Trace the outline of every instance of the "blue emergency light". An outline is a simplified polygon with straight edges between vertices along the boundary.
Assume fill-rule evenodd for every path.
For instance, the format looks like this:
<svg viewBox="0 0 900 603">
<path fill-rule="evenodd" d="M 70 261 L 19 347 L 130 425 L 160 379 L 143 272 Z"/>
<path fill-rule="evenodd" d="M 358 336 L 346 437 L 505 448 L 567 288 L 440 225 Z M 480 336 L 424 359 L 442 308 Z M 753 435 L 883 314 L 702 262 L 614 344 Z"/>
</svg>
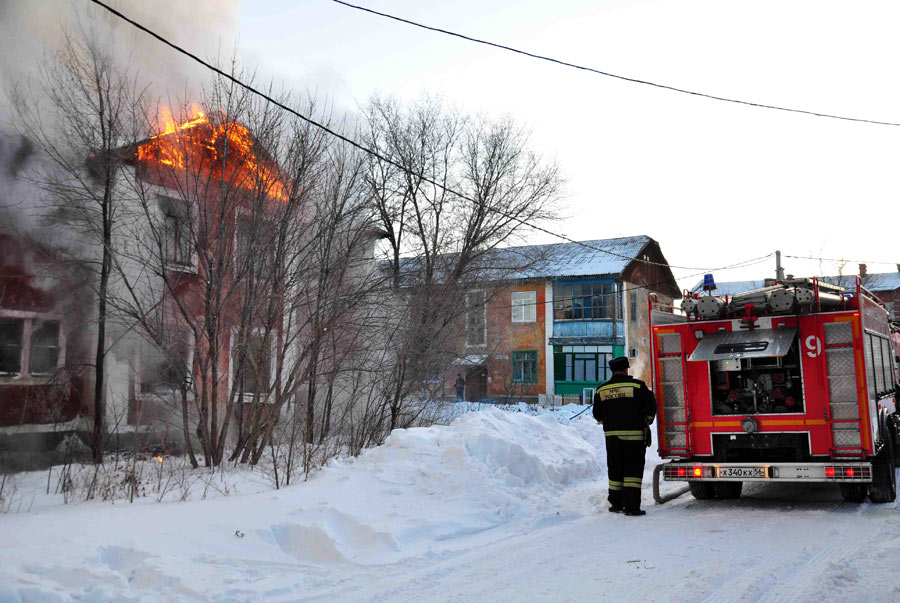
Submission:
<svg viewBox="0 0 900 603">
<path fill-rule="evenodd" d="M 717 289 L 712 273 L 704 274 L 703 280 L 703 284 L 702 289 L 705 291 L 711 291 Z"/>
</svg>

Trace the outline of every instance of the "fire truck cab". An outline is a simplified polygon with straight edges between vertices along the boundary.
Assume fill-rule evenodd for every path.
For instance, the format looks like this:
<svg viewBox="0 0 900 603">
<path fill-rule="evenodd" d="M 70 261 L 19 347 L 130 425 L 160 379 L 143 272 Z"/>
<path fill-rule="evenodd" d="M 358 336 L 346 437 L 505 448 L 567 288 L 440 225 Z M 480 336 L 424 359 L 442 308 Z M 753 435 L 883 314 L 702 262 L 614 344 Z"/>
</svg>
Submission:
<svg viewBox="0 0 900 603">
<path fill-rule="evenodd" d="M 746 481 L 835 482 L 845 501 L 862 502 L 867 494 L 873 502 L 892 502 L 896 495 L 895 463 L 900 467 L 900 417 L 896 408 L 897 352 L 892 341 L 892 325 L 884 305 L 857 280 L 854 292 L 813 279 L 789 279 L 732 297 L 686 294 L 682 303 L 683 321 L 654 324 L 654 300 L 651 295 L 651 316 L 653 383 L 658 402 L 658 437 L 660 458 L 671 459 L 661 469 L 665 481 L 686 481 L 697 499 L 737 498 Z"/>
</svg>

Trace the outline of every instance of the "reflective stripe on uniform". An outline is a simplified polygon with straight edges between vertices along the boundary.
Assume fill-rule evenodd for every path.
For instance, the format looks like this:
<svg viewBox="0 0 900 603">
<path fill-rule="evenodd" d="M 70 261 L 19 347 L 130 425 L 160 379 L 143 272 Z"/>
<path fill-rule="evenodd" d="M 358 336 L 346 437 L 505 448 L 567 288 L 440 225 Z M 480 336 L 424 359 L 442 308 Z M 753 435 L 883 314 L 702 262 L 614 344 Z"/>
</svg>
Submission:
<svg viewBox="0 0 900 603">
<path fill-rule="evenodd" d="M 633 437 L 637 437 L 643 440 L 644 434 L 644 430 L 612 430 L 610 431 L 605 431 L 605 435 L 608 437 L 613 436 L 617 436 L 623 439 Z"/>
<path fill-rule="evenodd" d="M 623 487 L 631 487 L 640 488 L 642 483 L 642 478 L 638 477 L 637 478 L 633 477 L 625 477 L 624 480 Z"/>
<path fill-rule="evenodd" d="M 625 387 L 640 388 L 642 384 L 627 382 L 620 382 L 618 383 L 612 383 L 606 384 L 598 388 L 597 387 L 597 391 L 602 391 L 615 388 L 621 387 Z"/>
<path fill-rule="evenodd" d="M 627 398 L 635 398 L 634 388 L 640 388 L 640 384 L 630 383 L 610 383 L 602 386 L 596 390 L 596 395 L 602 402 Z"/>
<path fill-rule="evenodd" d="M 609 489 L 612 490 L 618 490 L 622 489 L 623 485 L 624 485 L 623 482 L 614 480 L 609 480 Z"/>
</svg>

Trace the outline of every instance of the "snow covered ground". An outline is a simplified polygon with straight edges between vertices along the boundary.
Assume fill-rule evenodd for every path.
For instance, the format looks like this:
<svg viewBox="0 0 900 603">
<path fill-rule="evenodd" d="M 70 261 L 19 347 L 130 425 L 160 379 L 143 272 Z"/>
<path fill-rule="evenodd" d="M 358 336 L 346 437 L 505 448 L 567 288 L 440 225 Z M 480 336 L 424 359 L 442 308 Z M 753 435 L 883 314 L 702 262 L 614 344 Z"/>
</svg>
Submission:
<svg viewBox="0 0 900 603">
<path fill-rule="evenodd" d="M 450 425 L 395 431 L 384 445 L 353 459 L 334 461 L 307 482 L 272 492 L 247 480 L 227 497 L 154 504 L 54 504 L 45 497 L 27 511 L 0 515 L 0 601 L 134 600 L 407 601 L 757 601 L 900 601 L 900 513 L 897 505 L 843 504 L 834 486 L 759 485 L 745 488 L 744 498 L 732 501 L 695 501 L 687 495 L 661 506 L 653 505 L 649 482 L 656 455 L 649 454 L 643 494 L 647 517 L 633 518 L 607 513 L 603 434 L 587 413 L 569 422 L 578 406 L 533 415 L 521 406 L 518 413 L 493 409 L 464 413 Z"/>
</svg>

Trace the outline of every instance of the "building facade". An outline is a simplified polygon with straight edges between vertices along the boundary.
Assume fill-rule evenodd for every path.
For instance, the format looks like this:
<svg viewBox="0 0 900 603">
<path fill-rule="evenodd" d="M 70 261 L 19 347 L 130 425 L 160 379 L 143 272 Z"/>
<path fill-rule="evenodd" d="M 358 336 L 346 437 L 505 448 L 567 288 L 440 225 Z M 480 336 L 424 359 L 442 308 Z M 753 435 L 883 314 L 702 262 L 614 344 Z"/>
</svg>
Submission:
<svg viewBox="0 0 900 603">
<path fill-rule="evenodd" d="M 446 381 L 450 385 L 459 374 L 465 379 L 465 400 L 540 401 L 545 396 L 564 396 L 566 401 L 590 400 L 596 387 L 609 378 L 608 361 L 615 356 L 630 356 L 634 376 L 649 380 L 649 324 L 648 293 L 653 293 L 670 302 L 678 293 L 677 285 L 657 242 L 646 235 L 554 245 L 520 247 L 496 250 L 491 260 L 492 265 L 515 264 L 525 256 L 534 260 L 525 268 L 466 293 L 466 332 L 464 352 Z"/>
</svg>

